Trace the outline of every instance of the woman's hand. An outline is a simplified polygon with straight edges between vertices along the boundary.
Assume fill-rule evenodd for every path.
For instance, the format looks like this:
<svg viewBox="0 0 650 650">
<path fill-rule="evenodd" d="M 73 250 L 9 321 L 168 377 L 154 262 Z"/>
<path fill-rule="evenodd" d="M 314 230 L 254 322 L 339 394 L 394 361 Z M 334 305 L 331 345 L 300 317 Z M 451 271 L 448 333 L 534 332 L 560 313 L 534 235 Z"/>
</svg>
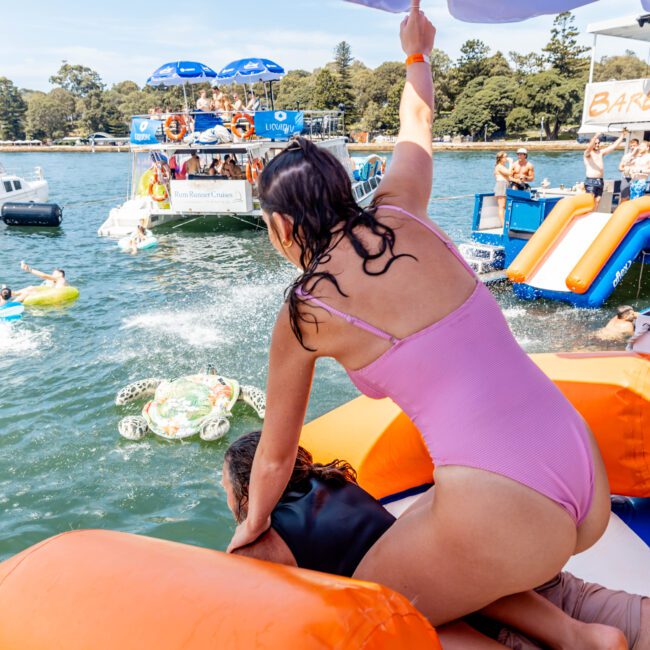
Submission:
<svg viewBox="0 0 650 650">
<path fill-rule="evenodd" d="M 400 37 L 403 50 L 407 56 L 420 53 L 425 55 L 429 55 L 433 48 L 436 31 L 436 29 L 419 8 L 420 0 L 413 0 L 410 13 L 401 23 L 400 32 Z"/>
<path fill-rule="evenodd" d="M 227 549 L 226 553 L 231 553 L 240 548 L 253 543 L 264 533 L 271 527 L 271 520 L 269 516 L 265 525 L 256 530 L 255 529 L 251 529 L 248 523 L 248 519 L 238 525 Z"/>
<path fill-rule="evenodd" d="M 31 272 L 31 270 L 30 266 L 23 261 L 22 263 L 21 261 L 21 269 L 26 272 Z"/>
</svg>

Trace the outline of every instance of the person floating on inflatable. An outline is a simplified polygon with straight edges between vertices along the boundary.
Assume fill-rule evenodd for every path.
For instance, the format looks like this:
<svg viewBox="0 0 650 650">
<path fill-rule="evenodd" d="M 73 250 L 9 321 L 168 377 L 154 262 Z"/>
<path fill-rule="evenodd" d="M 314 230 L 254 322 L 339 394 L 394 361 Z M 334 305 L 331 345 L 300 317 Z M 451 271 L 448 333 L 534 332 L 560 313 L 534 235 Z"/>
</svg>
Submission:
<svg viewBox="0 0 650 650">
<path fill-rule="evenodd" d="M 33 274 L 40 278 L 44 281 L 42 285 L 25 287 L 13 293 L 13 300 L 28 305 L 46 306 L 59 304 L 76 300 L 79 296 L 79 292 L 77 288 L 70 286 L 67 281 L 65 271 L 60 268 L 56 268 L 49 274 L 33 269 L 23 261 L 20 266 L 22 270 Z"/>
<path fill-rule="evenodd" d="M 13 296 L 14 301 L 23 302 L 40 291 L 42 287 L 61 288 L 68 286 L 64 270 L 60 268 L 55 268 L 50 275 L 32 268 L 28 264 L 23 261 L 21 264 L 21 269 L 34 275 L 44 280 L 43 284 L 39 286 L 28 286 L 15 292 Z"/>
<path fill-rule="evenodd" d="M 415 2 L 401 27 L 406 79 L 400 106 L 400 129 L 391 164 L 382 178 L 370 208 L 357 205 L 348 172 L 335 157 L 306 138 L 298 138 L 270 161 L 258 179 L 260 205 L 272 246 L 300 272 L 288 289 L 271 337 L 266 418 L 252 467 L 246 519 L 238 525 L 228 549 L 232 552 L 255 541 L 271 527 L 271 516 L 291 477 L 317 360 L 325 356 L 339 361 L 359 390 L 371 398 L 391 398 L 418 427 L 435 467 L 435 492 L 422 497 L 420 507 L 399 518 L 370 549 L 355 571 L 356 577 L 391 587 L 412 601 L 434 626 L 444 625 L 513 595 L 534 599 L 534 589 L 559 572 L 571 556 L 590 548 L 604 533 L 610 517 L 610 491 L 603 461 L 591 431 L 571 403 L 518 345 L 497 302 L 439 226 L 428 218 L 433 173 L 432 154 L 433 84 L 430 59 L 436 31 Z M 578 645 L 584 648 L 620 647 L 620 632 L 610 628 L 596 639 Z"/>
<path fill-rule="evenodd" d="M 282 496 L 271 513 L 271 527 L 253 543 L 236 550 L 236 554 L 261 560 L 349 577 L 356 577 L 355 571 L 365 556 L 396 520 L 383 506 L 357 484 L 355 471 L 346 461 L 336 460 L 326 464 L 314 463 L 311 453 L 299 445 L 291 476 Z M 533 596 L 513 596 L 480 612 L 481 617 L 450 623 L 436 629 L 445 650 L 509 647 L 527 650 L 541 647 L 525 637 L 534 638 L 546 647 L 598 647 L 589 642 L 611 626 L 622 631 L 630 648 L 650 648 L 650 599 L 585 582 L 564 571 L 538 588 Z M 228 506 L 238 524 L 247 517 L 251 469 L 261 433 L 253 432 L 242 436 L 229 446 L 224 457 L 221 483 L 226 493 Z M 423 506 L 416 501 L 403 516 Z M 489 625 L 483 618 L 492 619 L 504 625 Z M 628 647 L 622 643 L 609 648 Z"/>
</svg>

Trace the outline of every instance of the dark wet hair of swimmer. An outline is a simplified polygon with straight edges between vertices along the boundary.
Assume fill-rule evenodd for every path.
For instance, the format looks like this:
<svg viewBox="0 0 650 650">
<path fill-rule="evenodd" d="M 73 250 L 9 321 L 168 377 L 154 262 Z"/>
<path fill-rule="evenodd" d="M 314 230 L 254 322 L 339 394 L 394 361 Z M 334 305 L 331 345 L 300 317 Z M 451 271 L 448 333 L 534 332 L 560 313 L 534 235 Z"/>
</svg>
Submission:
<svg viewBox="0 0 650 650">
<path fill-rule="evenodd" d="M 248 492 L 253 461 L 261 436 L 261 431 L 255 431 L 244 435 L 233 442 L 225 452 L 224 461 L 232 487 L 238 510 L 234 514 L 238 522 L 244 521 L 247 514 Z M 283 494 L 301 489 L 309 484 L 310 479 L 316 478 L 331 485 L 343 485 L 347 482 L 357 483 L 356 472 L 348 462 L 339 460 L 335 460 L 327 464 L 314 463 L 312 454 L 303 447 L 299 446 L 292 474 Z"/>
<path fill-rule="evenodd" d="M 56 268 L 55 270 L 54 268 L 54 272 L 56 272 L 60 273 L 62 277 L 65 277 L 65 272 L 64 270 L 60 268 Z"/>
<path fill-rule="evenodd" d="M 11 298 L 13 294 L 11 289 L 7 287 L 3 287 L 0 291 L 0 296 L 3 300 L 7 301 Z"/>
<path fill-rule="evenodd" d="M 617 317 L 620 319 L 626 319 L 635 314 L 633 307 L 626 305 L 621 305 L 617 307 Z"/>
</svg>

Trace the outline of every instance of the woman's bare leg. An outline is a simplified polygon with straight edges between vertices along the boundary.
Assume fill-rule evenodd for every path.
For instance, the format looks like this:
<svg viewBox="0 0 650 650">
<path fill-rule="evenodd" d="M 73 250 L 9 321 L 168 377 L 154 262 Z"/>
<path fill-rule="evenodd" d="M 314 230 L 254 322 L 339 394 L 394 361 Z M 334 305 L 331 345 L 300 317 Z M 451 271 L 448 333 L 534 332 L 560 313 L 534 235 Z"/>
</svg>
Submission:
<svg viewBox="0 0 650 650">
<path fill-rule="evenodd" d="M 506 196 L 497 196 L 498 213 L 498 217 L 500 221 L 501 226 L 503 226 L 505 222 Z"/>
<path fill-rule="evenodd" d="M 363 559 L 355 573 L 355 577 L 382 583 L 406 595 L 435 626 L 447 623 L 479 610 L 507 595 L 527 591 L 545 582 L 558 573 L 576 546 L 576 527 L 568 513 L 553 501 L 529 488 L 500 475 L 466 467 L 446 466 L 437 469 L 435 496 L 402 516 L 380 539 Z"/>
<path fill-rule="evenodd" d="M 518 630 L 527 636 L 535 639 L 545 646 L 555 650 L 569 650 L 577 647 L 583 650 L 627 650 L 627 644 L 624 633 L 617 628 L 605 625 L 585 623 L 574 619 L 543 597 L 532 590 L 524 593 L 507 596 L 489 605 L 480 612 L 483 616 L 496 620 L 510 628 Z"/>
<path fill-rule="evenodd" d="M 436 630 L 442 646 L 446 650 L 502 650 L 507 647 L 484 635 L 479 632 L 466 623 L 459 621 L 441 626 Z"/>
</svg>

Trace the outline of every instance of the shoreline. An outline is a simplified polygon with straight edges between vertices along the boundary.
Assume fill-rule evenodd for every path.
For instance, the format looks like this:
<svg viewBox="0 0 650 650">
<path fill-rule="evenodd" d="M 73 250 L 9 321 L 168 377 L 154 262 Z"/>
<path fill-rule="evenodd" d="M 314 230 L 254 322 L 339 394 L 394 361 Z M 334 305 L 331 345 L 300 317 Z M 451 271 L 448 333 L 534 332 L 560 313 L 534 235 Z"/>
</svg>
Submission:
<svg viewBox="0 0 650 650">
<path fill-rule="evenodd" d="M 433 151 L 490 151 L 509 150 L 525 147 L 529 152 L 538 151 L 558 152 L 569 151 L 583 151 L 587 145 L 573 141 L 497 141 L 495 142 L 433 143 Z M 83 145 L 77 146 L 53 145 L 25 146 L 0 146 L 0 153 L 39 153 L 43 152 L 84 153 L 127 153 L 131 150 L 129 146 L 97 146 Z M 347 145 L 351 152 L 390 152 L 394 150 L 395 142 L 383 142 L 381 143 L 351 143 Z"/>
</svg>

